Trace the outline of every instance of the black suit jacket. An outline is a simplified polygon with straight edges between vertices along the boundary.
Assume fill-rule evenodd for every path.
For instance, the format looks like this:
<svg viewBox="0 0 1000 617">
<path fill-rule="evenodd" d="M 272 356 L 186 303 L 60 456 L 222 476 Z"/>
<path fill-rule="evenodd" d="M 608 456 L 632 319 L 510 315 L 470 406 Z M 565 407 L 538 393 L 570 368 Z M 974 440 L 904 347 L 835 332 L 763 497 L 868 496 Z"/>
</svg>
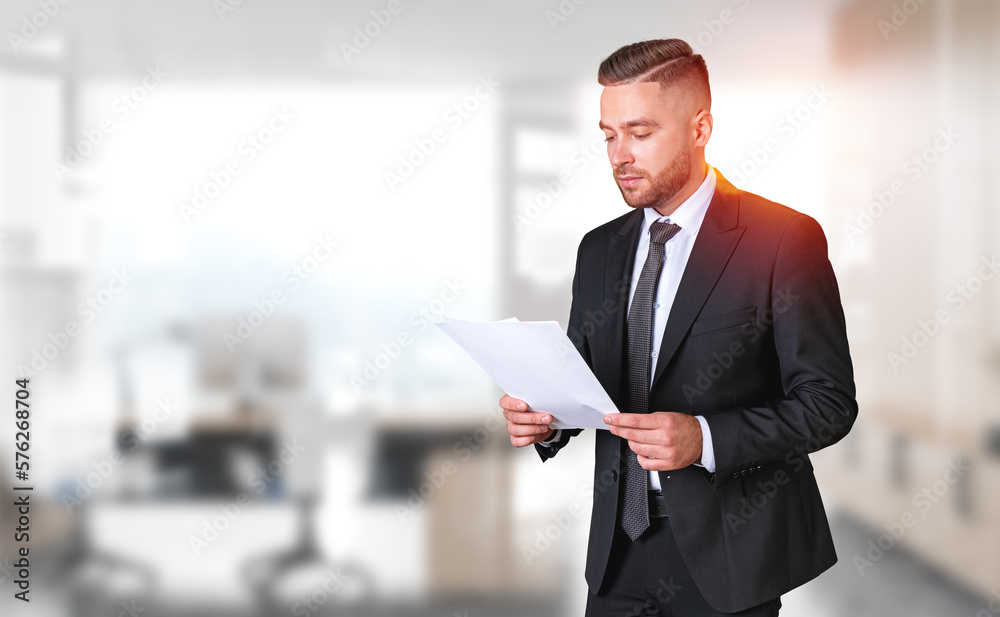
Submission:
<svg viewBox="0 0 1000 617">
<path fill-rule="evenodd" d="M 700 592 L 714 609 L 731 613 L 766 602 L 817 576 L 836 562 L 835 550 L 808 454 L 838 441 L 850 430 L 858 411 L 844 315 L 822 228 L 811 216 L 737 189 L 718 173 L 716 189 L 695 242 L 666 323 L 649 400 L 650 411 L 678 411 L 705 417 L 712 433 L 717 472 L 694 466 L 659 474 L 677 544 Z M 626 363 L 628 294 L 643 213 L 639 208 L 586 233 L 578 248 L 568 334 L 620 411 L 628 411 Z M 627 442 L 605 430 L 596 431 L 593 508 L 585 576 L 592 594 L 602 592 L 618 515 Z M 565 430 L 551 448 L 535 444 L 543 461 L 557 454 L 581 429 Z"/>
</svg>

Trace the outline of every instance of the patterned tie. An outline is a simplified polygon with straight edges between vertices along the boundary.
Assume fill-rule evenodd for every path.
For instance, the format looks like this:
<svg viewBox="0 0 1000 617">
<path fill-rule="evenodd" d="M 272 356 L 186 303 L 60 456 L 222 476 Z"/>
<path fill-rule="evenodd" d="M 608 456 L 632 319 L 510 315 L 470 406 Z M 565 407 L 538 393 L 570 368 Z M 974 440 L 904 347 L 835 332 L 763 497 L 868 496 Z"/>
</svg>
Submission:
<svg viewBox="0 0 1000 617">
<path fill-rule="evenodd" d="M 648 413 L 648 399 L 651 378 L 650 367 L 651 329 L 653 305 L 664 260 L 665 243 L 681 229 L 677 224 L 657 221 L 650 226 L 650 240 L 649 251 L 633 296 L 628 318 L 628 376 L 630 413 Z M 633 542 L 650 526 L 647 486 L 648 472 L 641 467 L 634 452 L 623 439 L 626 454 L 625 495 L 621 525 Z"/>
</svg>

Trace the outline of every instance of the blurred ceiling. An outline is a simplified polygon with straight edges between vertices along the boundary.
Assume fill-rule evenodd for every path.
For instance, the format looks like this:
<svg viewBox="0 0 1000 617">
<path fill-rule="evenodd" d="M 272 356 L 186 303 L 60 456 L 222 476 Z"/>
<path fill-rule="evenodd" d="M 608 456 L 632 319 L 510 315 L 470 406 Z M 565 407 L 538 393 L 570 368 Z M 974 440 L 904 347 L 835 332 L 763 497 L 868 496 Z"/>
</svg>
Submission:
<svg viewBox="0 0 1000 617">
<path fill-rule="evenodd" d="M 776 58 L 781 58 L 781 75 L 793 78 L 826 58 L 830 13 L 845 3 L 841 0 L 816 0 L 806 3 L 787 0 L 640 1 L 625 3 L 596 0 L 492 0 L 481 2 L 454 0 L 395 0 L 396 15 L 386 10 L 391 1 L 325 2 L 318 0 L 70 0 L 51 18 L 39 17 L 38 22 L 49 21 L 18 54 L 13 51 L 9 35 L 21 33 L 26 21 L 42 11 L 38 0 L 7 0 L 0 11 L 0 32 L 8 33 L 8 43 L 0 51 L 0 65 L 7 69 L 69 71 L 79 76 L 132 75 L 154 62 L 193 79 L 294 79 L 467 81 L 477 75 L 493 74 L 526 82 L 556 78 L 578 81 L 592 78 L 601 59 L 621 45 L 643 39 L 679 36 L 693 42 L 700 33 L 709 44 L 703 49 L 710 66 L 747 78 L 772 74 Z M 378 33 L 348 61 L 341 45 L 352 44 L 369 21 L 369 31 Z M 788 22 L 782 38 L 762 40 L 755 25 L 767 23 L 771 32 L 776 23 Z M 719 20 L 727 9 L 729 25 Z M 376 25 L 374 11 L 385 25 Z"/>
</svg>

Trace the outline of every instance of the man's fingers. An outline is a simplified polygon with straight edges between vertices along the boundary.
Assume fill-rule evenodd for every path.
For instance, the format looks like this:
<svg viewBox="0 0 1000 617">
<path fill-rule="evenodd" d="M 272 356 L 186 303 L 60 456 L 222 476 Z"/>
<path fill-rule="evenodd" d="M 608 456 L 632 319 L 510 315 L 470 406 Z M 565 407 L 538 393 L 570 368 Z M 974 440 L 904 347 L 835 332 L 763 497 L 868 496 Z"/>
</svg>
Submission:
<svg viewBox="0 0 1000 617">
<path fill-rule="evenodd" d="M 624 439 L 631 441 L 639 441 L 643 433 L 649 433 L 640 429 L 636 429 L 621 427 L 616 427 L 610 430 L 614 434 Z"/>
<path fill-rule="evenodd" d="M 504 417 L 510 422 L 515 424 L 534 425 L 546 425 L 552 421 L 551 414 L 543 412 L 527 411 L 528 407 L 525 401 L 505 395 L 498 401 L 503 411 Z"/>
<path fill-rule="evenodd" d="M 643 469 L 650 471 L 670 471 L 679 468 L 675 463 L 668 459 L 647 457 L 642 455 L 637 454 L 637 461 Z"/>
<path fill-rule="evenodd" d="M 534 444 L 544 439 L 544 435 L 534 435 L 536 436 L 519 437 L 511 436 L 511 442 L 513 446 L 518 447 L 522 447 Z"/>
<path fill-rule="evenodd" d="M 548 424 L 553 421 L 550 413 L 527 411 L 528 407 L 526 402 L 505 394 L 499 401 L 499 405 L 503 410 L 503 414 L 507 421 L 506 428 L 510 436 L 511 443 L 516 447 L 522 447 L 536 443 L 547 438 L 554 432 Z"/>
<path fill-rule="evenodd" d="M 629 440 L 628 445 L 631 450 L 636 453 L 637 457 L 641 455 L 642 456 L 652 458 L 657 458 L 657 455 L 663 456 L 668 450 L 665 451 L 661 446 Z"/>
<path fill-rule="evenodd" d="M 528 407 L 527 403 L 524 401 L 505 394 L 500 400 L 499 403 L 500 407 L 507 410 L 518 411 L 526 411 Z"/>
<path fill-rule="evenodd" d="M 515 436 L 524 436 L 545 434 L 550 430 L 549 426 L 545 424 L 520 424 L 507 421 L 507 430 L 510 435 Z"/>
<path fill-rule="evenodd" d="M 612 427 L 609 432 L 624 439 L 645 443 L 659 443 L 665 440 L 659 431 L 655 429 L 619 427 Z M 669 432 L 666 436 L 666 441 L 671 440 Z"/>
<path fill-rule="evenodd" d="M 605 422 L 611 426 L 641 428 L 654 428 L 658 427 L 659 419 L 652 414 L 614 413 L 605 415 Z"/>
<path fill-rule="evenodd" d="M 544 424 L 549 424 L 552 420 L 551 415 L 543 412 L 521 412 L 505 410 L 504 415 L 507 420 L 516 424 L 527 424 L 531 425 Z"/>
</svg>

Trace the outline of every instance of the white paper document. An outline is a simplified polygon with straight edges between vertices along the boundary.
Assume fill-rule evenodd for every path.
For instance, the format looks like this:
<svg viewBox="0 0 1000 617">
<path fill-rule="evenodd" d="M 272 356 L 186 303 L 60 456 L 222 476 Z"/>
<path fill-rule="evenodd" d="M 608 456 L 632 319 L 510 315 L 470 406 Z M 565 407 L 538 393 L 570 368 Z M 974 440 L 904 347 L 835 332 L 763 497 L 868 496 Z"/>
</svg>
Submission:
<svg viewBox="0 0 1000 617">
<path fill-rule="evenodd" d="M 520 322 L 514 317 L 498 322 L 480 322 L 444 317 L 445 322 L 435 324 L 455 341 L 493 378 L 508 395 L 526 401 L 530 411 L 547 412 L 553 417 L 552 428 L 608 428 L 602 419 L 606 413 L 618 413 L 617 408 L 569 338 L 556 321 Z"/>
</svg>

